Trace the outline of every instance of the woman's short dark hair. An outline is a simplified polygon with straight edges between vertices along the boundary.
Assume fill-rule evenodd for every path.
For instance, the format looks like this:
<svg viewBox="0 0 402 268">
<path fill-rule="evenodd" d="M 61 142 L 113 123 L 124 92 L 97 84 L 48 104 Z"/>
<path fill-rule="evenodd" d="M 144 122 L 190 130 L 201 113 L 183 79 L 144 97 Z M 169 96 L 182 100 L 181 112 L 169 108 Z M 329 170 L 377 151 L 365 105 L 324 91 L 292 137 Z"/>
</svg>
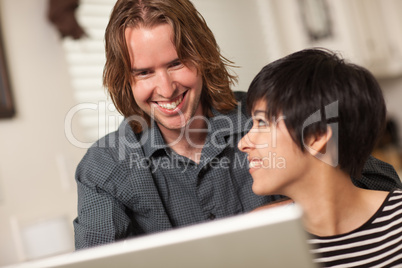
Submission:
<svg viewBox="0 0 402 268">
<path fill-rule="evenodd" d="M 305 152 L 304 139 L 312 135 L 325 133 L 330 123 L 338 123 L 338 161 L 340 168 L 355 178 L 359 178 L 364 165 L 383 129 L 386 116 L 386 107 L 380 86 L 372 74 L 366 69 L 360 66 L 346 62 L 333 52 L 322 49 L 307 49 L 292 54 L 266 65 L 257 75 L 251 83 L 247 96 L 247 105 L 249 113 L 258 100 L 265 100 L 267 105 L 267 118 L 272 120 L 281 115 L 285 116 L 285 124 L 295 143 Z M 317 123 L 305 125 L 307 119 L 317 112 L 321 114 L 320 119 Z M 337 103 L 335 115 L 325 115 L 326 107 Z"/>
</svg>

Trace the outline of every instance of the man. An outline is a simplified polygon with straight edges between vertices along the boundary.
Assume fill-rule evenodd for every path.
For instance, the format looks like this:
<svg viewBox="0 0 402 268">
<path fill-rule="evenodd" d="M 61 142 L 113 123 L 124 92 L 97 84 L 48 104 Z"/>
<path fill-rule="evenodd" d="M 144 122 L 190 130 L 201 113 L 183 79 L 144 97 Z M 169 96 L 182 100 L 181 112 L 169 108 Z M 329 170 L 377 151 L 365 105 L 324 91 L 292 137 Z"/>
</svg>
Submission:
<svg viewBox="0 0 402 268">
<path fill-rule="evenodd" d="M 188 0 L 118 0 L 114 8 L 105 34 L 106 48 L 106 63 L 104 71 L 104 83 L 116 107 L 126 118 L 119 130 L 106 136 L 91 147 L 77 168 L 76 178 L 78 187 L 78 218 L 74 221 L 76 249 L 107 243 L 134 236 L 161 231 L 246 212 L 276 200 L 278 196 L 257 197 L 251 190 L 252 180 L 248 172 L 248 164 L 244 154 L 238 150 L 237 143 L 248 130 L 249 121 L 244 112 L 245 104 L 237 104 L 235 96 L 229 86 L 236 80 L 226 69 L 233 64 L 221 55 L 213 35 L 202 17 Z M 374 160 L 368 162 L 366 172 L 371 178 L 362 181 L 360 187 L 393 188 L 398 178 L 392 167 L 385 171 L 380 169 L 381 163 Z M 243 100 L 244 94 L 236 94 L 239 100 Z"/>
</svg>

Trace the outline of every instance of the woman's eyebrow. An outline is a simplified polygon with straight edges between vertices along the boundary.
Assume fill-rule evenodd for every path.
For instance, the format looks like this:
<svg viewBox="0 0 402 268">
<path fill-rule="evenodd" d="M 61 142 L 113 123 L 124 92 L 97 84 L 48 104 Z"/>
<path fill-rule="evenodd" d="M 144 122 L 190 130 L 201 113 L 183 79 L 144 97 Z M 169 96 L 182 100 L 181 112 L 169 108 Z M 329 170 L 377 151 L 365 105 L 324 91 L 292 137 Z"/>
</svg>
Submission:
<svg viewBox="0 0 402 268">
<path fill-rule="evenodd" d="M 256 110 L 254 111 L 253 112 L 254 117 L 255 116 L 261 113 L 265 115 L 266 113 L 266 111 L 264 110 Z"/>
</svg>

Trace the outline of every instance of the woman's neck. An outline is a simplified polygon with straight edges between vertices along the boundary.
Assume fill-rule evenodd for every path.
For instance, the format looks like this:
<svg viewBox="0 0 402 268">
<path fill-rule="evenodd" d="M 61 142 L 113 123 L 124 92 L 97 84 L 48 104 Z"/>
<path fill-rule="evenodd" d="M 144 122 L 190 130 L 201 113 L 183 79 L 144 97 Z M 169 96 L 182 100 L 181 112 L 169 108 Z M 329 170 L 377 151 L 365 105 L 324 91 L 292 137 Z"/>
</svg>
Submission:
<svg viewBox="0 0 402 268">
<path fill-rule="evenodd" d="M 307 231 L 318 236 L 332 236 L 349 232 L 359 227 L 372 217 L 382 204 L 388 192 L 375 191 L 367 190 L 356 187 L 351 180 L 350 176 L 338 168 L 327 167 L 313 174 L 321 174 L 310 178 L 309 186 L 300 191 L 294 193 L 292 198 L 296 203 L 300 204 L 304 211 L 303 222 Z"/>
</svg>

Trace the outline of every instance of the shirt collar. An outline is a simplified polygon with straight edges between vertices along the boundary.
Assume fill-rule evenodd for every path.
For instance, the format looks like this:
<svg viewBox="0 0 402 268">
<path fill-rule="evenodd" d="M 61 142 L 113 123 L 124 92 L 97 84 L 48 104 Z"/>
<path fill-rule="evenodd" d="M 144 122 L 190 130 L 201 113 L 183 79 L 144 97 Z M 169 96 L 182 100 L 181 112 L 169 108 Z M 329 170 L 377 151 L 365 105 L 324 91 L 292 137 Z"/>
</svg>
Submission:
<svg viewBox="0 0 402 268">
<path fill-rule="evenodd" d="M 251 123 L 245 115 L 241 111 L 241 107 L 236 108 L 227 114 L 223 114 L 212 108 L 213 117 L 208 119 L 208 126 L 209 130 L 207 139 L 211 142 L 211 139 L 216 139 L 216 141 L 220 143 L 224 142 L 224 138 L 231 135 L 238 133 L 247 132 L 251 126 Z M 146 130 L 142 133 L 143 145 L 144 153 L 146 157 L 152 156 L 156 151 L 168 148 L 164 140 L 159 128 L 156 123 L 152 120 L 151 126 Z"/>
<path fill-rule="evenodd" d="M 151 120 L 151 126 L 143 132 L 142 137 L 142 139 L 145 139 L 143 144 L 144 153 L 146 157 L 149 157 L 155 153 L 156 151 L 164 149 L 168 147 L 165 142 L 159 128 L 155 122 Z"/>
</svg>

